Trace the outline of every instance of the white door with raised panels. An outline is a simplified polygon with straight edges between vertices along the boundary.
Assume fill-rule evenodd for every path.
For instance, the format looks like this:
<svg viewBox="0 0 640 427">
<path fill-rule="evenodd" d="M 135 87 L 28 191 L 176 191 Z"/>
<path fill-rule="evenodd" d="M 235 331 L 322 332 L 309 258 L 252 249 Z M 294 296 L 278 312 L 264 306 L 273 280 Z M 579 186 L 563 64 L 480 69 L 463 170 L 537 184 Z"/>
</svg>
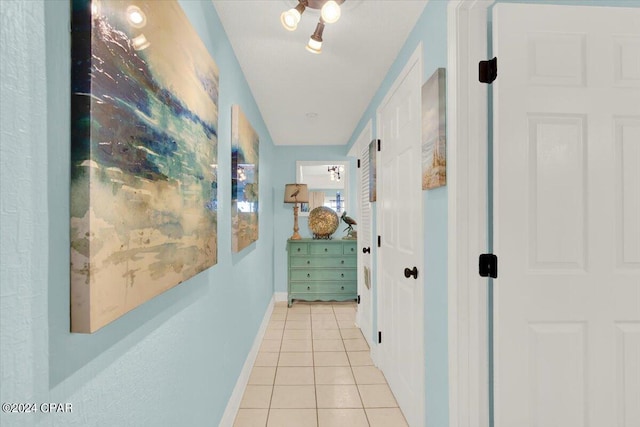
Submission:
<svg viewBox="0 0 640 427">
<path fill-rule="evenodd" d="M 612 8 L 510 4 L 496 4 L 493 17 L 494 54 L 498 57 L 498 77 L 494 84 L 494 251 L 499 258 L 498 279 L 494 281 L 495 427 L 640 427 L 640 8 Z"/>
<path fill-rule="evenodd" d="M 377 193 L 378 232 L 381 236 L 381 246 L 378 250 L 377 298 L 378 302 L 378 327 L 382 334 L 382 342 L 378 347 L 377 360 L 409 424 L 414 427 L 424 426 L 424 349 L 423 234 L 421 171 L 421 101 L 421 45 L 417 50 L 381 105 L 378 111 L 378 135 L 381 139 L 382 149 L 379 155 Z M 417 277 L 405 277 L 405 268 L 417 270 Z"/>
<path fill-rule="evenodd" d="M 372 242 L 372 207 L 369 195 L 370 172 L 369 151 L 369 143 L 372 137 L 371 122 L 362 132 L 354 144 L 357 151 L 360 166 L 357 170 L 357 192 L 359 204 L 357 232 L 358 246 L 358 289 L 359 303 L 357 307 L 356 323 L 361 330 L 370 347 L 373 347 L 372 314 L 372 299 L 371 279 L 372 257 L 375 252 Z"/>
</svg>

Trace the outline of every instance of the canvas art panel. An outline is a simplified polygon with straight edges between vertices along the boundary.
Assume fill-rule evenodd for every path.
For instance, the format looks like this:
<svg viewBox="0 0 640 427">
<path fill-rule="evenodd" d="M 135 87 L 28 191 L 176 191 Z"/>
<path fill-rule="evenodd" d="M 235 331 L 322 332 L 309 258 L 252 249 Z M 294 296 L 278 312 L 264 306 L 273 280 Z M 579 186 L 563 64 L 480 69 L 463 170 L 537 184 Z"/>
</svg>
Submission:
<svg viewBox="0 0 640 427">
<path fill-rule="evenodd" d="M 444 68 L 438 68 L 422 87 L 422 189 L 427 190 L 446 185 L 446 87 L 445 80 L 446 74 Z"/>
<path fill-rule="evenodd" d="M 70 241 L 71 245 L 71 332 L 93 332 L 154 297 L 217 263 L 217 202 L 218 68 L 176 0 L 128 2 L 105 0 L 74 0 L 72 4 L 71 189 Z"/>
<path fill-rule="evenodd" d="M 259 204 L 259 178 L 258 170 L 259 158 L 259 137 L 238 105 L 232 105 L 232 169 L 232 252 L 239 252 L 254 242 L 258 240 L 259 230 L 258 208 Z"/>
<path fill-rule="evenodd" d="M 377 198 L 377 173 L 376 154 L 378 141 L 379 140 L 375 139 L 370 142 L 369 147 L 369 202 L 376 202 Z"/>
</svg>

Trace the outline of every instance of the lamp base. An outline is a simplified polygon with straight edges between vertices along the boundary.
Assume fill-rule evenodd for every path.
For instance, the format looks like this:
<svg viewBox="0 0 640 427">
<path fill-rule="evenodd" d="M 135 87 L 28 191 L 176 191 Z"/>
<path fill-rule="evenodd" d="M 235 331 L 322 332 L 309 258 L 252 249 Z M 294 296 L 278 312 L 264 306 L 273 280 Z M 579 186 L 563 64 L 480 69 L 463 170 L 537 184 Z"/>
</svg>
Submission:
<svg viewBox="0 0 640 427">
<path fill-rule="evenodd" d="M 298 209 L 297 203 L 295 203 L 293 208 L 294 216 L 294 229 L 293 227 L 294 232 L 292 236 L 291 235 L 290 240 L 298 240 L 302 239 L 302 238 L 298 232 L 299 231 L 298 222 L 298 213 L 299 207 Z"/>
</svg>

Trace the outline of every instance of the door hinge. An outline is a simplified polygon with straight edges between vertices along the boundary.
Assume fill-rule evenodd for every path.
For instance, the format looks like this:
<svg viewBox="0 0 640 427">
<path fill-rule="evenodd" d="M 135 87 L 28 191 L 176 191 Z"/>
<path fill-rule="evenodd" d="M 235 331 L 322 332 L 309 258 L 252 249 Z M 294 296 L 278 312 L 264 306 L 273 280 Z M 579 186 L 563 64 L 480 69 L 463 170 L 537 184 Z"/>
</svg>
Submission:
<svg viewBox="0 0 640 427">
<path fill-rule="evenodd" d="M 361 298 L 359 294 L 357 297 L 357 304 L 360 304 Z"/>
<path fill-rule="evenodd" d="M 484 83 L 490 84 L 497 79 L 497 56 L 491 59 L 486 61 L 479 61 L 479 82 Z"/>
<path fill-rule="evenodd" d="M 377 243 L 378 247 L 381 247 L 381 237 L 379 234 L 377 237 Z"/>
<path fill-rule="evenodd" d="M 481 277 L 486 277 L 497 278 L 498 270 L 498 259 L 496 255 L 492 254 L 481 254 L 479 257 L 479 273 Z"/>
<path fill-rule="evenodd" d="M 361 164 L 360 159 L 357 159 L 357 168 L 360 168 L 361 166 Z"/>
<path fill-rule="evenodd" d="M 378 343 L 381 343 L 382 341 L 382 332 L 380 331 L 378 331 Z"/>
<path fill-rule="evenodd" d="M 379 138 L 377 141 L 377 151 L 379 151 L 380 153 L 381 149 L 381 141 Z"/>
</svg>

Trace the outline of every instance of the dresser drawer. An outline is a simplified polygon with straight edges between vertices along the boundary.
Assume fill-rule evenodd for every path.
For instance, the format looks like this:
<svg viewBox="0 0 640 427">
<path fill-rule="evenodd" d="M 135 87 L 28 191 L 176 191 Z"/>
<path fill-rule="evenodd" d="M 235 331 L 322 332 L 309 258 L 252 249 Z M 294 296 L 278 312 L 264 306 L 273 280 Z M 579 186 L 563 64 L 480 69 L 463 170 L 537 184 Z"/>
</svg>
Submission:
<svg viewBox="0 0 640 427">
<path fill-rule="evenodd" d="M 309 254 L 309 245 L 306 243 L 296 243 L 290 242 L 289 245 L 290 256 L 305 255 Z"/>
<path fill-rule="evenodd" d="M 328 255 L 336 255 L 343 254 L 343 250 L 342 245 L 339 244 L 322 243 L 316 244 L 311 245 L 310 249 L 310 253 L 315 255 L 319 255 L 323 254 Z"/>
<path fill-rule="evenodd" d="M 348 282 L 336 284 L 337 283 L 309 282 L 307 283 L 291 282 L 290 288 L 291 286 L 290 292 L 299 294 L 316 293 L 320 294 L 324 293 L 341 294 L 352 294 L 356 292 L 357 288 L 356 282 Z"/>
<path fill-rule="evenodd" d="M 299 256 L 291 259 L 290 266 L 294 268 L 300 267 L 329 268 L 352 267 L 356 267 L 357 261 L 356 257 L 345 257 L 347 256 L 339 257 L 308 257 Z"/>
<path fill-rule="evenodd" d="M 355 242 L 344 243 L 343 248 L 344 254 L 354 254 L 354 256 L 357 252 L 357 242 L 353 241 Z"/>
<path fill-rule="evenodd" d="M 356 269 L 321 269 L 303 268 L 301 269 L 291 269 L 290 274 L 290 280 L 295 281 L 301 280 L 310 281 L 326 280 L 328 281 L 357 280 L 357 274 Z"/>
</svg>

